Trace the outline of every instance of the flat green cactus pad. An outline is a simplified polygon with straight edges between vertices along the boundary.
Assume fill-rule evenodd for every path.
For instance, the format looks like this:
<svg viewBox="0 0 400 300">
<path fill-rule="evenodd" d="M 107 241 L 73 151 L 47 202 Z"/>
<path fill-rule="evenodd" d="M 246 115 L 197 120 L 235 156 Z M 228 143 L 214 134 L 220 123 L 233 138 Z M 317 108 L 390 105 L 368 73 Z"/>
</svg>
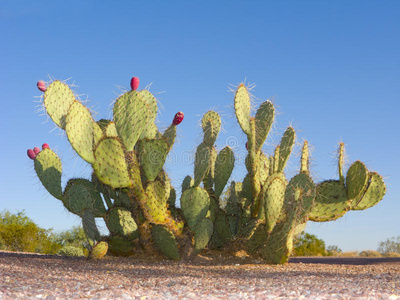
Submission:
<svg viewBox="0 0 400 300">
<path fill-rule="evenodd" d="M 133 243 L 129 240 L 123 237 L 116 235 L 109 237 L 108 244 L 108 252 L 116 256 L 128 256 L 133 254 L 135 249 L 135 247 Z"/>
<path fill-rule="evenodd" d="M 51 195 L 60 200 L 62 200 L 63 196 L 61 182 L 62 169 L 62 165 L 61 161 L 57 155 L 53 151 L 49 149 L 45 149 L 36 156 L 34 163 L 34 167 L 37 174 L 43 185 Z"/>
<path fill-rule="evenodd" d="M 263 103 L 262 103 L 256 113 L 255 119 L 256 133 L 255 137 L 256 139 L 256 145 L 255 149 L 257 153 L 262 147 L 267 137 L 273 123 L 274 119 L 274 107 L 272 103 L 273 102 L 267 101 Z"/>
<path fill-rule="evenodd" d="M 182 193 L 188 189 L 192 187 L 193 187 L 194 183 L 194 181 L 191 176 L 187 175 L 184 179 L 182 183 Z"/>
<path fill-rule="evenodd" d="M 47 88 L 44 94 L 44 103 L 46 110 L 48 114 L 54 122 L 57 125 L 63 129 L 65 129 L 65 119 L 71 105 L 76 101 L 73 93 L 71 89 L 65 84 L 59 81 L 53 81 Z"/>
<path fill-rule="evenodd" d="M 166 141 L 162 139 L 142 139 L 137 144 L 137 150 L 140 164 L 144 173 L 146 177 L 147 181 L 154 181 L 162 169 L 164 165 L 168 151 L 168 145 Z"/>
<path fill-rule="evenodd" d="M 96 188 L 94 184 L 90 181 L 85 179 L 70 179 L 68 182 L 64 192 L 63 203 L 66 208 L 71 212 L 82 217 L 85 210 L 91 210 L 95 217 L 101 217 L 105 216 L 106 212 L 100 193 Z"/>
<path fill-rule="evenodd" d="M 199 187 L 193 187 L 186 190 L 183 193 L 180 200 L 182 210 L 185 218 L 190 229 L 194 229 L 197 224 L 204 218 L 205 218 L 209 209 L 210 205 L 210 199 L 208 194 L 203 188 Z"/>
<path fill-rule="evenodd" d="M 95 158 L 94 157 L 93 150 L 95 145 L 98 141 L 102 134 L 102 131 L 97 123 L 95 123 L 88 109 L 78 101 L 75 101 L 71 106 L 66 118 L 66 127 L 65 127 L 68 139 L 75 151 L 86 161 L 91 164 L 94 163 Z"/>
<path fill-rule="evenodd" d="M 278 264 L 284 264 L 288 259 L 293 247 L 293 237 L 291 223 L 285 222 L 280 222 L 275 225 L 273 232 L 269 236 L 264 248 L 263 246 L 258 252 L 267 263 Z"/>
<path fill-rule="evenodd" d="M 154 225 L 152 228 L 152 234 L 154 242 L 157 248 L 164 254 L 169 258 L 175 260 L 180 260 L 181 258 L 179 252 L 179 248 L 176 241 L 175 237 L 172 232 L 171 233 L 168 229 L 161 225 Z"/>
<path fill-rule="evenodd" d="M 203 218 L 194 228 L 194 239 L 195 243 L 194 247 L 194 251 L 196 254 L 199 253 L 206 247 L 210 240 L 213 233 L 213 222 L 208 218 Z"/>
<path fill-rule="evenodd" d="M 272 232 L 281 212 L 284 203 L 285 195 L 286 184 L 286 179 L 282 173 L 276 173 L 269 177 L 263 186 L 262 195 L 262 200 L 264 205 L 267 230 L 268 233 Z"/>
<path fill-rule="evenodd" d="M 365 192 L 368 185 L 369 176 L 369 172 L 365 165 L 361 161 L 357 161 L 352 164 L 347 172 L 346 177 L 346 182 L 347 194 L 348 198 L 351 202 L 351 206 L 356 206 Z"/>
<path fill-rule="evenodd" d="M 382 199 L 386 192 L 386 187 L 384 182 L 382 176 L 375 172 L 371 172 L 370 175 L 369 184 L 367 189 L 365 193 L 360 201 L 356 206 L 352 206 L 351 210 L 363 210 L 371 207 L 375 205 Z"/>
<path fill-rule="evenodd" d="M 82 226 L 87 238 L 92 242 L 98 241 L 100 238 L 100 233 L 98 229 L 95 221 L 95 217 L 91 210 L 87 209 L 85 209 L 83 213 L 82 220 Z"/>
<path fill-rule="evenodd" d="M 132 215 L 130 211 L 124 208 L 120 207 L 114 207 L 109 210 L 105 218 L 105 222 L 112 236 L 113 235 L 117 235 L 122 236 L 128 238 L 132 240 L 138 237 L 138 228 L 136 223 L 132 217 Z"/>
<path fill-rule="evenodd" d="M 235 158 L 233 152 L 229 146 L 224 147 L 218 154 L 215 161 L 215 170 L 214 177 L 215 193 L 216 197 L 219 197 L 223 191 L 225 186 L 227 183 L 230 177 L 234 167 Z"/>
<path fill-rule="evenodd" d="M 250 135 L 251 133 L 250 117 L 251 107 L 250 97 L 246 87 L 242 84 L 238 87 L 238 88 L 235 95 L 234 102 L 235 111 L 238 122 L 245 134 Z"/>
<path fill-rule="evenodd" d="M 131 91 L 124 94 L 116 100 L 113 110 L 114 119 L 118 135 L 121 139 L 127 151 L 132 151 L 137 141 L 144 131 L 146 130 L 152 115 L 152 108 L 148 106 L 148 105 L 136 91 Z"/>
<path fill-rule="evenodd" d="M 114 138 L 106 138 L 99 142 L 94 152 L 95 157 L 95 161 L 93 167 L 97 177 L 104 183 L 114 188 L 118 188 L 129 187 L 131 183 L 125 159 L 125 155 L 124 150 L 121 144 L 118 139 Z"/>
<path fill-rule="evenodd" d="M 316 187 L 313 181 L 308 174 L 304 173 L 300 173 L 292 178 L 289 182 L 286 188 L 284 210 L 286 222 L 287 221 L 293 222 L 293 226 L 297 226 L 297 224 L 305 223 L 308 215 L 314 202 L 316 195 Z"/>
<path fill-rule="evenodd" d="M 325 181 L 317 185 L 317 192 L 315 200 L 310 212 L 309 217 L 309 221 L 322 222 L 335 220 L 343 216 L 350 208 L 350 202 L 347 197 L 347 193 L 346 188 L 339 181 L 332 180 L 328 181 Z"/>
<path fill-rule="evenodd" d="M 208 145 L 204 143 L 201 143 L 197 148 L 197 150 L 195 156 L 194 180 L 194 186 L 198 186 L 201 183 L 211 167 L 211 151 Z"/>
<path fill-rule="evenodd" d="M 175 141 L 176 135 L 176 126 L 172 124 L 165 130 L 162 136 L 165 141 L 167 142 L 168 146 L 168 151 L 171 149 Z"/>
<path fill-rule="evenodd" d="M 279 151 L 279 155 L 278 172 L 283 172 L 284 169 L 291 153 L 295 140 L 295 132 L 293 128 L 292 127 L 288 127 L 283 136 L 280 144 Z"/>
<path fill-rule="evenodd" d="M 218 113 L 214 111 L 209 111 L 203 116 L 202 121 L 202 126 L 204 134 L 204 136 L 203 141 L 210 147 L 212 147 L 216 141 L 218 135 L 221 127 L 221 119 Z"/>
</svg>

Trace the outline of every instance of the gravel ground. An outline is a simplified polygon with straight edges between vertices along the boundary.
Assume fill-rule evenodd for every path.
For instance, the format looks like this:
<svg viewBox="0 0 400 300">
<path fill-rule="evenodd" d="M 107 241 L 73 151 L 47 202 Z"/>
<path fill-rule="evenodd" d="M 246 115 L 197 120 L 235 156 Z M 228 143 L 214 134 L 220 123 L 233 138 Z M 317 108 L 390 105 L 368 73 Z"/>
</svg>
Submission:
<svg viewBox="0 0 400 300">
<path fill-rule="evenodd" d="M 84 258 L 76 258 L 1 251 L 0 256 L 0 299 L 160 299 L 340 299 L 400 299 L 400 258 L 293 258 L 287 265 L 268 265 L 240 254 L 236 256 L 207 253 L 189 262 L 174 262 L 156 258 L 150 260 L 139 256 L 124 258 L 107 257 L 97 261 L 88 261 Z"/>
</svg>

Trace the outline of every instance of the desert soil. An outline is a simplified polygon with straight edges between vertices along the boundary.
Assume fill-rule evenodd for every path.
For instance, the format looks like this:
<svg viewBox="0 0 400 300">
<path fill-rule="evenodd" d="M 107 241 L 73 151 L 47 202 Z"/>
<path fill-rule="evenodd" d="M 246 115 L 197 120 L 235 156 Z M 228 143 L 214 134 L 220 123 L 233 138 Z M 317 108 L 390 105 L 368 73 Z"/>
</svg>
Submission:
<svg viewBox="0 0 400 300">
<path fill-rule="evenodd" d="M 400 258 L 335 258 L 311 257 L 291 258 L 289 263 L 284 265 L 267 265 L 262 262 L 248 257 L 243 253 L 238 252 L 236 256 L 213 252 L 206 253 L 191 261 L 183 261 L 175 262 L 156 257 L 150 259 L 139 255 L 121 258 L 109 257 L 94 261 L 80 258 L 0 251 L 0 299 L 175 299 L 348 299 L 400 299 Z"/>
</svg>

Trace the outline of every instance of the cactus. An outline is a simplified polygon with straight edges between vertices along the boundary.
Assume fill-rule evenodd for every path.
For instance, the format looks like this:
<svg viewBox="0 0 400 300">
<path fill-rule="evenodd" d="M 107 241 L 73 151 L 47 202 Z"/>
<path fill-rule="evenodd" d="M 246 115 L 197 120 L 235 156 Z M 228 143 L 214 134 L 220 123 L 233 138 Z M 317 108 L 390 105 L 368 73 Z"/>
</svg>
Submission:
<svg viewBox="0 0 400 300">
<path fill-rule="evenodd" d="M 218 113 L 212 110 L 205 113 L 201 121 L 203 140 L 196 149 L 193 178 L 187 175 L 183 181 L 179 207 L 175 206 L 177 195 L 164 168 L 165 161 L 174 144 L 178 125 L 183 121 L 184 113 L 178 112 L 174 117 L 171 125 L 161 134 L 155 123 L 158 109 L 156 98 L 147 90 L 138 90 L 140 79 L 134 76 L 131 80 L 131 90 L 118 97 L 114 104 L 112 120 L 102 119 L 95 122 L 89 109 L 82 104 L 68 85 L 60 81 L 50 83 L 38 82 L 37 86 L 43 93 L 43 103 L 48 114 L 58 127 L 66 131 L 66 135 L 74 151 L 94 169 L 91 178 L 71 178 L 62 189 L 62 163 L 57 154 L 47 144 L 27 150 L 28 157 L 34 161 L 34 168 L 43 185 L 50 194 L 61 201 L 67 210 L 81 217 L 84 230 L 91 246 L 89 258 L 101 258 L 108 252 L 114 255 L 130 255 L 140 247 L 150 254 L 158 252 L 173 260 L 192 257 L 206 248 L 244 249 L 251 255 L 262 258 L 269 263 L 285 263 L 290 255 L 293 245 L 293 237 L 304 229 L 307 221 L 325 222 L 337 219 L 350 210 L 364 210 L 377 204 L 383 197 L 386 191 L 385 183 L 378 173 L 369 171 L 361 161 L 355 161 L 344 175 L 344 143 L 339 144 L 338 158 L 339 180 L 328 180 L 315 184 L 310 176 L 310 157 L 307 140 L 302 147 L 299 173 L 288 181 L 284 173 L 296 139 L 296 132 L 291 126 L 286 129 L 279 144 L 268 154 L 263 148 L 275 118 L 274 105 L 269 101 L 263 102 L 252 117 L 251 96 L 243 84 L 239 85 L 234 98 L 235 115 L 240 126 L 247 138 L 246 174 L 242 182 L 228 183 L 235 165 L 235 155 L 228 145 L 218 151 L 216 144 L 222 122 Z M 96 225 L 96 218 L 103 218 L 109 231 L 109 236 L 102 236 Z"/>
</svg>

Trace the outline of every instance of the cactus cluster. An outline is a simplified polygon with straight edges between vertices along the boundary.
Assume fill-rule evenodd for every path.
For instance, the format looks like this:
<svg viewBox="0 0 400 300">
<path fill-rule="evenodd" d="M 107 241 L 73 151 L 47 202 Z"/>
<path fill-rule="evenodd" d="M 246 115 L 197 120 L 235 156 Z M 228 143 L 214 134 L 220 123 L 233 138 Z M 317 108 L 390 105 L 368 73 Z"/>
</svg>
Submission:
<svg viewBox="0 0 400 300">
<path fill-rule="evenodd" d="M 244 249 L 251 255 L 262 258 L 269 263 L 283 263 L 287 261 L 293 246 L 293 238 L 304 229 L 308 220 L 319 222 L 335 220 L 350 210 L 362 210 L 373 206 L 383 198 L 386 189 L 382 177 L 375 172 L 371 172 L 359 161 L 352 164 L 345 177 L 343 170 L 344 145 L 340 143 L 339 156 L 339 180 L 330 180 L 315 184 L 310 176 L 308 144 L 304 141 L 299 173 L 288 181 L 283 173 L 295 141 L 295 130 L 290 126 L 284 133 L 280 143 L 269 156 L 262 149 L 274 121 L 274 105 L 269 101 L 263 102 L 252 117 L 250 95 L 244 84 L 239 85 L 234 98 L 235 115 L 240 126 L 247 137 L 246 147 L 248 152 L 245 162 L 247 173 L 242 182 L 232 182 L 226 187 L 235 164 L 235 155 L 228 145 L 218 152 L 215 145 L 221 126 L 221 118 L 217 112 L 209 111 L 202 117 L 203 140 L 196 150 L 194 165 L 194 177 L 188 176 L 183 180 L 180 207 L 176 207 L 176 193 L 164 168 L 166 158 L 174 143 L 176 135 L 176 126 L 182 122 L 184 116 L 181 111 L 176 114 L 171 125 L 163 132 L 159 131 L 155 123 L 158 108 L 156 98 L 147 90 L 138 91 L 139 79 L 135 76 L 131 81 L 131 90 L 123 94 L 115 101 L 112 120 L 103 119 L 96 122 L 89 111 L 77 98 L 71 89 L 63 82 L 53 81 L 48 87 L 43 81 L 36 84 L 43 93 L 43 103 L 49 116 L 66 134 L 72 147 L 94 169 L 91 178 L 74 178 L 69 180 L 64 189 L 61 184 L 62 164 L 57 154 L 45 143 L 41 151 L 37 148 L 28 150 L 28 156 L 34 160 L 35 170 L 44 187 L 71 212 L 81 217 L 84 230 L 92 247 L 90 257 L 95 258 L 104 256 L 107 252 L 116 255 L 129 255 L 142 248 L 150 254 L 160 252 L 174 260 L 191 257 L 206 248 Z M 96 218 L 103 218 L 110 233 L 107 237 L 101 236 L 96 224 Z M 221 207 L 221 197 L 225 197 L 226 207 Z"/>
</svg>

